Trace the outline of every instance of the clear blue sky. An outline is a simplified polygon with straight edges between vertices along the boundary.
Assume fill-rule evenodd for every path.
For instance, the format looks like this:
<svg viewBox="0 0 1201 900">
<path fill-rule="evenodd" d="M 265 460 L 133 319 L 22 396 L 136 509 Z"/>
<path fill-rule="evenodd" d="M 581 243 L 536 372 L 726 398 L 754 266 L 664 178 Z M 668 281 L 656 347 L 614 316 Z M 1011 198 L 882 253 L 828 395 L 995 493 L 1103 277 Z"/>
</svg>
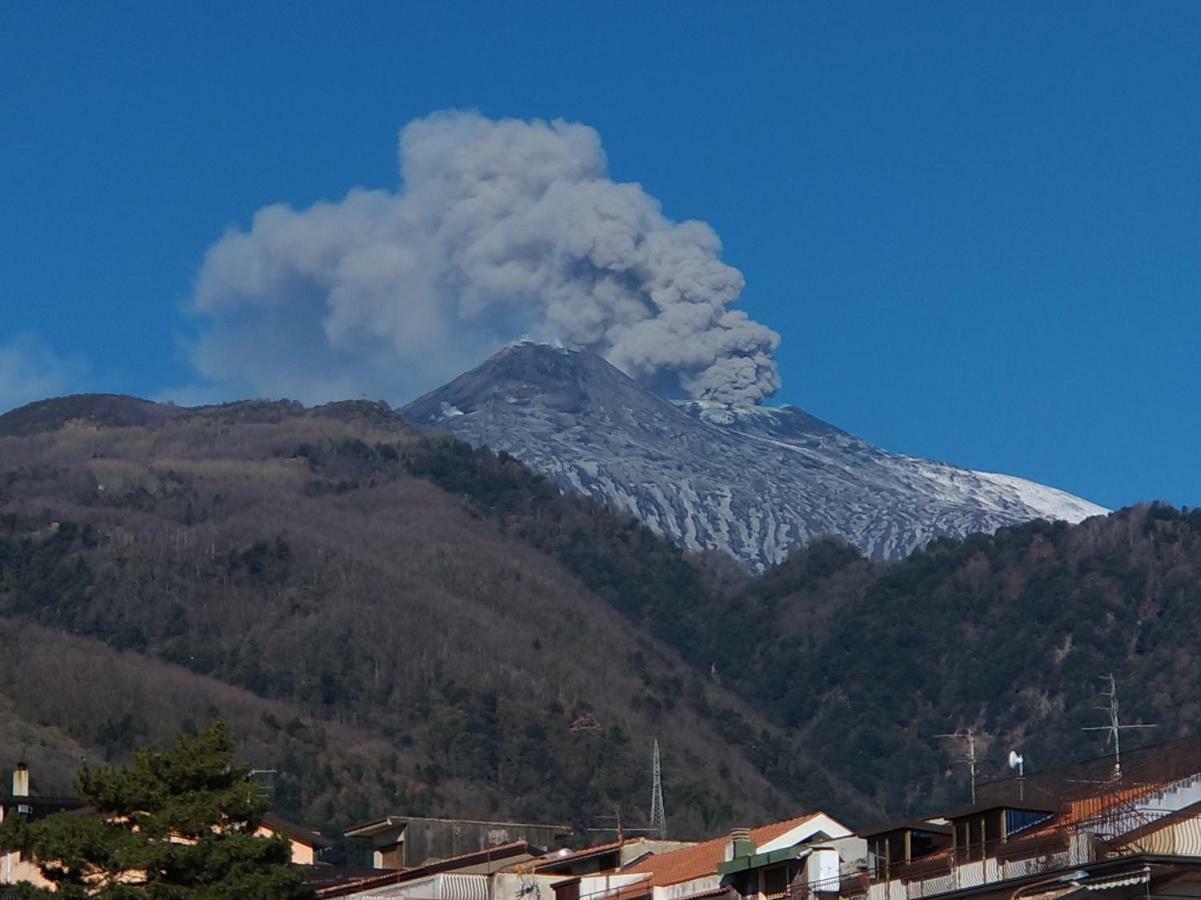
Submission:
<svg viewBox="0 0 1201 900">
<path fill-rule="evenodd" d="M 404 122 L 445 108 L 474 108 L 491 117 L 564 117 L 598 129 L 615 179 L 640 182 L 672 218 L 709 221 L 748 284 L 741 306 L 781 334 L 779 396 L 886 448 L 1037 479 L 1111 506 L 1152 498 L 1201 504 L 1201 360 L 1201 3 L 1040 3 L 279 3 L 8 3 L 0 27 L 0 379 L 30 378 L 28 368 L 3 368 L 4 348 L 57 369 L 35 385 L 0 384 L 0 399 L 32 389 L 122 391 L 154 396 L 194 378 L 184 344 L 199 326 L 184 310 L 206 247 L 266 203 L 340 199 L 352 185 L 397 188 L 396 136 Z"/>
</svg>

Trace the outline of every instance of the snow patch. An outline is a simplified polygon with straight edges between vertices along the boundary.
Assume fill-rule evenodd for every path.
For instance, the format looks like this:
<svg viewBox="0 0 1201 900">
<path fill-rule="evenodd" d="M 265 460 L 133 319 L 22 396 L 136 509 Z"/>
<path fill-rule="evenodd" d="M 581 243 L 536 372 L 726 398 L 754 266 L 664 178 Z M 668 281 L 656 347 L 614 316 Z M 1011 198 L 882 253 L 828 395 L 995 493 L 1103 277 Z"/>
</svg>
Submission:
<svg viewBox="0 0 1201 900">
<path fill-rule="evenodd" d="M 1089 517 L 1108 514 L 1110 510 L 1061 490 L 1013 476 L 972 470 L 972 474 L 996 485 L 1003 490 L 1012 493 L 1018 501 L 1031 508 L 1039 511 L 1041 515 L 1053 521 L 1060 520 L 1075 524 Z"/>
<path fill-rule="evenodd" d="M 638 516 L 652 529 L 691 549 L 713 548 L 728 551 L 757 570 L 779 562 L 803 543 L 824 534 L 843 538 L 873 559 L 898 559 L 939 536 L 960 537 L 1044 517 L 1074 522 L 1108 512 L 1097 504 L 1018 477 L 976 471 L 881 450 L 794 407 L 741 406 L 711 401 L 665 402 L 597 358 L 591 365 L 538 382 L 535 400 L 518 400 L 502 374 L 483 370 L 465 395 L 461 381 L 453 394 L 437 391 L 420 401 L 425 422 L 449 429 L 471 443 L 507 451 L 553 479 L 562 489 L 581 492 Z M 559 392 L 574 398 L 570 408 L 540 401 Z M 522 383 L 536 375 L 537 367 L 516 366 Z M 488 409 L 487 415 L 457 414 L 460 406 L 468 410 Z M 517 362 L 524 349 L 510 350 Z"/>
</svg>

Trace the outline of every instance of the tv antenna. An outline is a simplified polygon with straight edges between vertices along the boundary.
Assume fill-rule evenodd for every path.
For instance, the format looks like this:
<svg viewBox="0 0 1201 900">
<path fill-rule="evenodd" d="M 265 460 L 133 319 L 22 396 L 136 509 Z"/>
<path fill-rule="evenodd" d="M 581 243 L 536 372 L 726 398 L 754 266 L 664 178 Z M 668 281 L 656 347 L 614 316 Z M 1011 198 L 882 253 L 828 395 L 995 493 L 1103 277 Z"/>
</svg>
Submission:
<svg viewBox="0 0 1201 900">
<path fill-rule="evenodd" d="M 618 842 L 623 842 L 626 836 L 631 833 L 648 834 L 655 834 L 660 830 L 656 827 L 630 827 L 623 825 L 621 804 L 617 802 L 614 806 L 614 816 L 596 816 L 595 820 L 615 822 L 615 828 L 588 828 L 589 832 L 606 832 L 615 831 Z"/>
<path fill-rule="evenodd" d="M 952 733 L 935 734 L 934 737 L 966 740 L 967 752 L 965 759 L 969 767 L 971 802 L 976 803 L 977 760 L 976 751 L 976 735 L 971 728 L 958 730 Z"/>
<path fill-rule="evenodd" d="M 667 835 L 667 830 L 662 789 L 659 742 L 655 739 L 653 745 L 652 774 L 652 796 L 649 826 L 650 833 L 656 833 L 660 839 L 665 839 Z"/>
<path fill-rule="evenodd" d="M 1113 743 L 1114 752 L 1113 781 L 1121 780 L 1120 732 L 1124 730 L 1133 729 L 1145 729 L 1157 727 L 1156 724 L 1121 724 L 1119 714 L 1119 703 L 1115 677 L 1111 673 L 1104 677 L 1108 685 L 1108 690 L 1102 691 L 1102 696 L 1108 698 L 1108 705 L 1094 708 L 1108 713 L 1110 720 L 1108 725 L 1083 727 L 1082 730 L 1091 731 L 1108 731 L 1107 744 Z"/>
<path fill-rule="evenodd" d="M 276 769 L 262 769 L 252 768 L 247 773 L 247 780 L 254 785 L 260 796 L 269 800 L 274 801 L 275 778 L 278 773 Z"/>
</svg>

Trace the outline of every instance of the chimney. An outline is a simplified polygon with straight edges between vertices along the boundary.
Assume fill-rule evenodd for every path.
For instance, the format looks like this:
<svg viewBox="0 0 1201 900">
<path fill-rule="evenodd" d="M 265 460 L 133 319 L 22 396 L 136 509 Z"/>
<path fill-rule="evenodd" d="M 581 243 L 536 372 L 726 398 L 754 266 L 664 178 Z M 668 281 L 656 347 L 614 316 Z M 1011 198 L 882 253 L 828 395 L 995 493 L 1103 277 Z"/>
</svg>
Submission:
<svg viewBox="0 0 1201 900">
<path fill-rule="evenodd" d="M 725 862 L 736 858 L 753 855 L 755 851 L 755 846 L 750 837 L 750 829 L 743 827 L 732 829 L 725 851 Z"/>
<path fill-rule="evenodd" d="M 29 772 L 26 766 L 23 762 L 18 762 L 13 774 L 12 785 L 12 797 L 29 797 Z"/>
</svg>

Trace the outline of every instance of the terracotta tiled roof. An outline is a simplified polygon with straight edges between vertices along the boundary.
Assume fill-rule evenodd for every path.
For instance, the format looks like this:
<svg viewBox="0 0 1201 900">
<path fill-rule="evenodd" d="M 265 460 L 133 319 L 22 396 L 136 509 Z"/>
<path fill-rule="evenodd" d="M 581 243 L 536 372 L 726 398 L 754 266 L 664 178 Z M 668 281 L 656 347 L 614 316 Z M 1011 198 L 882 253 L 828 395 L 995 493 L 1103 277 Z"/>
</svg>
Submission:
<svg viewBox="0 0 1201 900">
<path fill-rule="evenodd" d="M 727 895 L 736 896 L 734 890 L 728 886 L 724 885 L 715 888 L 689 895 L 688 900 L 700 900 L 704 898 L 718 897 Z"/>
<path fill-rule="evenodd" d="M 677 884 L 716 874 L 718 865 L 724 861 L 726 845 L 731 838 L 727 835 L 691 847 L 649 857 L 623 871 L 630 873 L 646 872 L 651 874 L 650 880 L 639 884 L 655 887 Z M 809 820 L 816 814 L 812 813 L 795 818 L 754 828 L 750 832 L 750 840 L 758 847 L 778 838 Z"/>
<path fill-rule="evenodd" d="M 1140 798 L 1168 787 L 1167 782 L 1124 787 L 1116 784 L 1111 788 L 1098 790 L 1095 795 L 1066 803 L 1063 810 L 1046 823 L 1015 835 L 1009 839 L 1013 842 L 1036 839 L 1059 833 L 1066 833 Z"/>
<path fill-rule="evenodd" d="M 632 884 L 622 887 L 615 893 L 607 895 L 612 900 L 635 900 L 635 898 L 648 898 L 652 896 L 653 891 L 653 887 L 649 878 Z"/>
</svg>

